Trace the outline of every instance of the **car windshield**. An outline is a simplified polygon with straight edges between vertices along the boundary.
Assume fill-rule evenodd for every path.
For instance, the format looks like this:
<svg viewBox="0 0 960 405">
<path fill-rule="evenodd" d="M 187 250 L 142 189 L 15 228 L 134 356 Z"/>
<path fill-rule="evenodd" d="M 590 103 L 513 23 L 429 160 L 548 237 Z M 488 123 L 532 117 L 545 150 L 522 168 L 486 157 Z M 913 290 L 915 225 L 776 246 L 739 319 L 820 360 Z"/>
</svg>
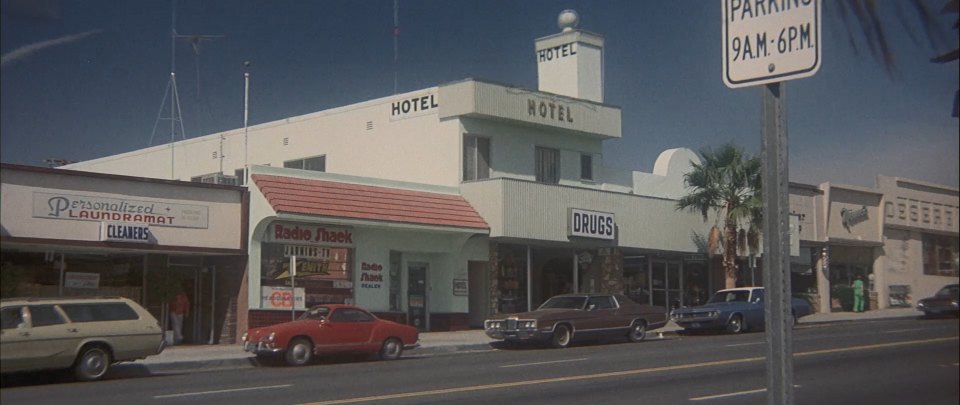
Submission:
<svg viewBox="0 0 960 405">
<path fill-rule="evenodd" d="M 324 306 L 320 306 L 318 307 L 314 307 L 303 313 L 297 320 L 318 320 L 326 317 L 329 315 L 330 309 Z"/>
<path fill-rule="evenodd" d="M 748 300 L 751 292 L 743 290 L 745 291 L 719 291 L 712 296 L 708 303 L 738 302 L 748 302 Z"/>
<path fill-rule="evenodd" d="M 960 290 L 960 287 L 956 286 L 945 286 L 936 293 L 936 296 L 942 297 L 957 296 L 958 294 L 958 290 Z"/>
<path fill-rule="evenodd" d="M 552 297 L 541 305 L 538 309 L 583 309 L 586 301 L 586 297 L 573 297 L 568 296 L 564 297 Z"/>
</svg>

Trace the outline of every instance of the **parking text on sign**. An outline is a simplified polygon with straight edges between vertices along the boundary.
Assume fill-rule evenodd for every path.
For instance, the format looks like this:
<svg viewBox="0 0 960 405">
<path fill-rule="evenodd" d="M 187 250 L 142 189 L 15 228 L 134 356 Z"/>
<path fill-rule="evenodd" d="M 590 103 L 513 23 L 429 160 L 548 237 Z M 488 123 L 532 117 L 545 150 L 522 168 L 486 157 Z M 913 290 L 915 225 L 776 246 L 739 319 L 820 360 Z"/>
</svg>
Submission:
<svg viewBox="0 0 960 405">
<path fill-rule="evenodd" d="M 820 68 L 820 0 L 722 0 L 723 14 L 723 80 L 728 87 L 735 88 L 788 80 L 811 76 Z"/>
</svg>

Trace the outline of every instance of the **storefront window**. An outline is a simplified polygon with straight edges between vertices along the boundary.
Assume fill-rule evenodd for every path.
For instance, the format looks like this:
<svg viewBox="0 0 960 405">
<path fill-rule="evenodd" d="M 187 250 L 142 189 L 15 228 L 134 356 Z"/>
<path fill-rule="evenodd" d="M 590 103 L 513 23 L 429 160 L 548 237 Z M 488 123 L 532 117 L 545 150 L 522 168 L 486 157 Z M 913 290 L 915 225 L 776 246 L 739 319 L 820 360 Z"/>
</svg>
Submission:
<svg viewBox="0 0 960 405">
<path fill-rule="evenodd" d="M 960 251 L 960 238 L 954 237 L 924 234 L 922 239 L 923 247 L 923 263 L 925 275 L 946 276 L 950 276 L 955 277 L 960 275 L 960 265 L 958 265 L 958 251 Z"/>
<path fill-rule="evenodd" d="M 812 294 L 817 292 L 817 278 L 814 270 L 814 266 L 817 261 L 817 253 L 818 249 L 812 249 L 808 247 L 800 247 L 800 256 L 791 256 L 790 260 L 791 272 L 791 288 L 793 293 L 808 293 Z"/>
<path fill-rule="evenodd" d="M 297 256 L 296 264 L 295 287 L 304 289 L 305 295 L 304 300 L 307 308 L 315 305 L 333 303 L 353 303 L 352 262 L 353 249 L 295 245 L 276 243 L 262 243 L 261 285 L 267 287 L 288 287 L 292 284 L 289 269 L 291 256 Z"/>
<path fill-rule="evenodd" d="M 685 259 L 683 271 L 684 283 L 683 281 L 684 297 L 682 305 L 687 306 L 697 306 L 705 304 L 709 296 L 708 291 L 708 285 L 709 279 L 707 263 L 705 258 L 699 259 L 690 257 Z"/>
<path fill-rule="evenodd" d="M 6 298 L 15 296 L 38 297 L 77 296 L 101 295 L 106 296 L 123 296 L 141 303 L 143 288 L 143 257 L 139 255 L 93 255 L 69 254 L 64 257 L 60 253 L 47 255 L 42 253 L 24 252 L 3 252 L 1 271 L 2 277 L 2 297 Z"/>
<path fill-rule="evenodd" d="M 499 299 L 497 305 L 498 313 L 507 313 L 524 311 L 527 307 L 527 291 L 526 248 L 522 246 L 500 245 L 499 250 L 500 259 L 498 271 L 498 277 Z"/>
<path fill-rule="evenodd" d="M 625 294 L 632 300 L 638 303 L 647 304 L 651 302 L 649 283 L 649 275 L 648 262 L 646 256 L 640 256 L 632 257 L 628 256 L 624 258 L 624 284 Z"/>
</svg>

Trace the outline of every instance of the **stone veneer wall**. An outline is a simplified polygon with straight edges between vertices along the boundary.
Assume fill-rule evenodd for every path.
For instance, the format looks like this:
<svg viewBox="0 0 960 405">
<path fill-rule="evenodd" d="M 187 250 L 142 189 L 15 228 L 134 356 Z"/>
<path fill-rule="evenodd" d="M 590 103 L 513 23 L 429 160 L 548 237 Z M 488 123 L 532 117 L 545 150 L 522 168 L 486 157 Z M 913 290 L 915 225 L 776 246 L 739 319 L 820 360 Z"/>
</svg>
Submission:
<svg viewBox="0 0 960 405">
<path fill-rule="evenodd" d="M 617 248 L 600 248 L 598 252 L 600 268 L 600 284 L 597 292 L 604 293 L 620 294 L 624 292 L 623 254 L 621 250 Z"/>
</svg>

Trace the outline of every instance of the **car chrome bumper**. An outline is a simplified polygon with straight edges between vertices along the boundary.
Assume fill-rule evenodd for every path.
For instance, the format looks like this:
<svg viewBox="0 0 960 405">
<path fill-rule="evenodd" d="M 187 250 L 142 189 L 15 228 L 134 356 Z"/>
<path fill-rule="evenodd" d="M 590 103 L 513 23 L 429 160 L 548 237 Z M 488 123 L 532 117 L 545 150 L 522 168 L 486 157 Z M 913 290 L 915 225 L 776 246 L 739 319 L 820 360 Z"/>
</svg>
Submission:
<svg viewBox="0 0 960 405">
<path fill-rule="evenodd" d="M 263 342 L 244 342 L 243 349 L 244 351 L 257 354 L 277 354 L 283 352 L 283 349 L 274 347 Z"/>
<path fill-rule="evenodd" d="M 493 339 L 516 341 L 541 340 L 547 339 L 553 334 L 550 332 L 542 332 L 535 330 L 484 330 L 487 336 Z"/>
</svg>

